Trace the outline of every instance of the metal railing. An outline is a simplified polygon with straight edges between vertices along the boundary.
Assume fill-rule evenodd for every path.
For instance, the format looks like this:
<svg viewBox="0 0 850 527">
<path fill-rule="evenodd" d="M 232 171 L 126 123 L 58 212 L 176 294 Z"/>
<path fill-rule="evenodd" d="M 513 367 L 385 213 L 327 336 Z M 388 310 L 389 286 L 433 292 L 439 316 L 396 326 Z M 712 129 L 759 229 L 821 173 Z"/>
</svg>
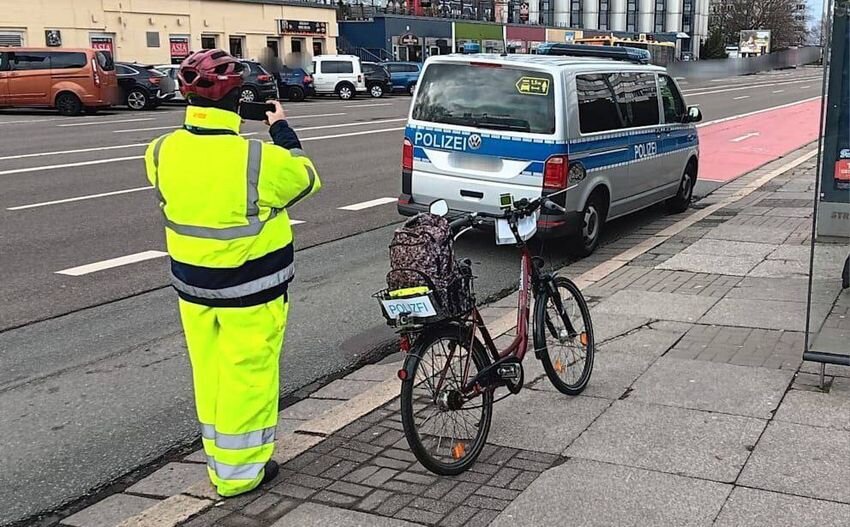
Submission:
<svg viewBox="0 0 850 527">
<path fill-rule="evenodd" d="M 671 63 L 667 68 L 670 74 L 690 79 L 708 79 L 750 74 L 766 71 L 801 66 L 815 63 L 821 60 L 822 51 L 820 47 L 813 46 L 785 50 L 756 57 L 693 61 L 693 62 L 682 61 Z"/>
</svg>

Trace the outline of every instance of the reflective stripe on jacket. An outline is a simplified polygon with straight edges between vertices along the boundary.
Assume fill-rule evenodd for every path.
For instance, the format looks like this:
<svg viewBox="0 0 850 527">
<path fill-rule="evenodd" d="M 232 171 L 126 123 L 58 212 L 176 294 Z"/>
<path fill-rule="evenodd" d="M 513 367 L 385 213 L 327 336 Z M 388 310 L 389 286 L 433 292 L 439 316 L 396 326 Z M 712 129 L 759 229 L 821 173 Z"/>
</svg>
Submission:
<svg viewBox="0 0 850 527">
<path fill-rule="evenodd" d="M 235 113 L 213 108 L 188 106 L 184 128 L 154 140 L 146 151 L 145 160 L 148 179 L 155 188 L 165 220 L 166 243 L 171 259 L 172 282 L 180 297 L 190 302 L 219 307 L 257 305 L 285 294 L 287 285 L 294 275 L 292 233 L 286 209 L 319 189 L 321 185 L 314 166 L 299 148 L 289 149 L 255 140 L 247 140 L 238 135 L 241 118 Z"/>
</svg>

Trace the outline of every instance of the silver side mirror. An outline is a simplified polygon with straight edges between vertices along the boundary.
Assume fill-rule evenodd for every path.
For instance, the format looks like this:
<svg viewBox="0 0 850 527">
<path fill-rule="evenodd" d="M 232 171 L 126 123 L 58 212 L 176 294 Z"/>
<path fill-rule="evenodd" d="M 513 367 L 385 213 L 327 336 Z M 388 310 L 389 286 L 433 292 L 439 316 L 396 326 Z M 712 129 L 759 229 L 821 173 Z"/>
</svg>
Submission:
<svg viewBox="0 0 850 527">
<path fill-rule="evenodd" d="M 437 216 L 444 217 L 448 214 L 449 210 L 448 205 L 446 201 L 442 199 L 434 201 L 430 204 L 429 211 L 432 214 Z"/>
<path fill-rule="evenodd" d="M 687 122 L 692 123 L 700 122 L 702 119 L 702 115 L 700 109 L 696 106 L 692 106 L 688 108 L 687 118 Z"/>
</svg>

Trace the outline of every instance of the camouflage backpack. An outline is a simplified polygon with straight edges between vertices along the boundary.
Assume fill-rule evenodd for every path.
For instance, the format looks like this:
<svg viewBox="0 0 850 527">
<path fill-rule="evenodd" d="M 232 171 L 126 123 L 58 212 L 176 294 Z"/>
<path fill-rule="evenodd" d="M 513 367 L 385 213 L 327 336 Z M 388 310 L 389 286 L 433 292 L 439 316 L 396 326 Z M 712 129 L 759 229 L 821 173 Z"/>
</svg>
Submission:
<svg viewBox="0 0 850 527">
<path fill-rule="evenodd" d="M 445 306 L 447 298 L 446 293 L 450 284 L 455 281 L 457 273 L 455 267 L 452 233 L 446 218 L 427 213 L 422 213 L 410 219 L 401 227 L 396 230 L 389 246 L 389 251 L 391 271 L 387 275 L 387 283 L 391 290 L 414 287 L 426 286 L 434 290 Z"/>
</svg>

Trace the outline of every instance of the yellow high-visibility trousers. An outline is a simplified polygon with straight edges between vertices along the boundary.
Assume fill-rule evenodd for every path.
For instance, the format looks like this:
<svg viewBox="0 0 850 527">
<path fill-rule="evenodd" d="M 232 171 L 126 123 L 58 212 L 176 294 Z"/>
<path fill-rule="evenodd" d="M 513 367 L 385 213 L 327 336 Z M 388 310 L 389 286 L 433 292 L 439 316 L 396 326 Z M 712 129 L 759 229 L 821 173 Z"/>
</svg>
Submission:
<svg viewBox="0 0 850 527">
<path fill-rule="evenodd" d="M 208 462 L 209 477 L 221 496 L 232 496 L 244 493 L 258 486 L 264 474 L 264 464 L 272 458 L 278 414 L 279 384 L 279 362 L 283 344 L 288 305 L 282 297 L 261 305 L 246 307 L 210 307 L 179 300 L 180 312 L 192 368 L 197 414 L 201 425 L 203 446 Z"/>
</svg>

